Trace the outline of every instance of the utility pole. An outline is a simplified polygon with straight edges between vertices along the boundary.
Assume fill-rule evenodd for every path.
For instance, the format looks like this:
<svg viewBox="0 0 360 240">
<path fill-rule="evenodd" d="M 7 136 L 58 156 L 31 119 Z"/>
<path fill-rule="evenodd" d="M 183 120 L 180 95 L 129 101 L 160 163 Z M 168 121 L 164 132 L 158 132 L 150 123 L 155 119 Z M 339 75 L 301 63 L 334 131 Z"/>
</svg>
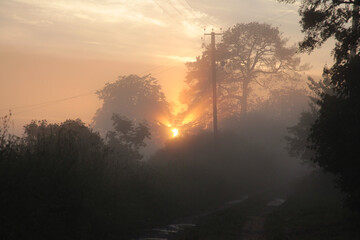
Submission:
<svg viewBox="0 0 360 240">
<path fill-rule="evenodd" d="M 211 37 L 211 75 L 210 73 L 213 91 L 213 131 L 215 140 L 217 140 L 218 136 L 218 130 L 217 111 L 217 94 L 216 75 L 216 67 L 215 58 L 216 50 L 215 39 L 216 35 L 223 35 L 220 33 L 215 33 L 213 29 L 211 33 L 206 33 L 203 35 L 210 35 Z"/>
</svg>

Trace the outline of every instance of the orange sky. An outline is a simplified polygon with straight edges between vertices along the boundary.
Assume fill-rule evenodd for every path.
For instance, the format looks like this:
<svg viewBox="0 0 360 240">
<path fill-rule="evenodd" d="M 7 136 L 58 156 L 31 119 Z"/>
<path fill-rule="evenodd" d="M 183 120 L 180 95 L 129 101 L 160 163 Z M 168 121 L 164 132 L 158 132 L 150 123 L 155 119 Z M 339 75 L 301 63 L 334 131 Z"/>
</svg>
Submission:
<svg viewBox="0 0 360 240">
<path fill-rule="evenodd" d="M 302 40 L 302 36 L 298 22 L 297 6 L 283 5 L 271 0 L 222 0 L 104 0 L 100 1 L 90 0 L 56 0 L 8 0 L 0 2 L 0 115 L 5 114 L 9 108 L 13 109 L 15 132 L 20 132 L 21 126 L 33 119 L 47 119 L 52 122 L 64 121 L 69 118 L 80 118 L 85 122 L 89 123 L 100 103 L 92 92 L 103 87 L 105 83 L 115 81 L 119 75 L 152 73 L 159 81 L 169 101 L 176 102 L 185 74 L 184 62 L 193 60 L 201 51 L 203 28 L 212 29 L 227 28 L 236 23 L 254 21 L 267 22 L 279 27 L 292 43 Z M 309 56 L 304 55 L 304 61 L 310 62 L 313 67 L 309 74 L 320 75 L 322 67 L 325 63 L 332 63 L 328 55 L 331 44 Z M 44 105 L 35 105 L 46 102 Z M 70 97 L 84 95 L 76 98 Z"/>
</svg>

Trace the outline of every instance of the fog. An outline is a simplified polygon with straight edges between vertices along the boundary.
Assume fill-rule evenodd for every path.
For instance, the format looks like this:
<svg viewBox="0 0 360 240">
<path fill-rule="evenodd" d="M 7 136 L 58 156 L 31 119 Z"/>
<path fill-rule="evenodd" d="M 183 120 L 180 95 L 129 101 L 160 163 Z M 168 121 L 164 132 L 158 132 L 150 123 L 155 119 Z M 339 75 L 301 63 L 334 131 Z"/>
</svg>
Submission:
<svg viewBox="0 0 360 240">
<path fill-rule="evenodd" d="M 321 6 L 312 7 L 311 2 L 259 0 L 249 1 L 158 0 L 140 1 L 34 1 L 13 0 L 0 3 L 0 239 L 23 239 L 267 239 L 323 239 L 332 230 L 334 239 L 359 237 L 359 198 L 356 149 L 358 142 L 358 85 L 359 53 L 357 24 L 349 25 L 349 21 L 358 21 L 359 8 L 346 6 L 330 16 L 320 15 L 329 23 L 339 15 L 339 28 L 326 28 L 317 17 L 311 18 Z M 345 32 L 354 31 L 349 38 Z"/>
</svg>

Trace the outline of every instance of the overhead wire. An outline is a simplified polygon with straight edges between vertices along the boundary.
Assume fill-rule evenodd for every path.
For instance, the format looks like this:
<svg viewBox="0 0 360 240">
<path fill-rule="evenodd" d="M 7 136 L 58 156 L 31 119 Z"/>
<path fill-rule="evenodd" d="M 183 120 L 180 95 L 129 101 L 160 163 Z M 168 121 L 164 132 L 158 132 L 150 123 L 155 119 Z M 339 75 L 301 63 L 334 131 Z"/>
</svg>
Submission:
<svg viewBox="0 0 360 240">
<path fill-rule="evenodd" d="M 158 7 L 170 17 L 172 21 L 174 21 L 178 24 L 179 24 L 183 27 L 185 27 L 183 22 L 174 17 L 174 15 L 172 14 L 164 7 L 157 1 L 159 0 L 152 0 Z M 168 2 L 168 4 L 174 8 L 181 17 L 181 18 L 187 22 L 188 22 L 187 19 L 183 19 L 183 16 L 181 12 L 176 8 Z M 199 26 L 192 24 L 195 28 L 202 29 Z M 194 32 L 195 32 L 194 30 L 190 28 L 191 29 L 186 29 Z"/>
<path fill-rule="evenodd" d="M 205 28 L 207 24 L 208 25 L 212 25 L 208 23 L 207 23 L 200 18 L 192 11 L 190 11 L 194 9 L 189 10 L 189 8 L 185 6 L 185 4 L 177 0 L 175 0 L 176 3 L 180 3 L 194 18 L 200 21 L 204 24 L 205 24 Z M 186 14 L 181 11 L 172 3 L 171 3 L 172 1 L 171 0 L 167 3 L 173 7 L 171 8 L 174 8 L 176 12 L 177 12 L 182 16 L 186 18 L 185 20 L 188 21 Z"/>
<path fill-rule="evenodd" d="M 56 104 L 62 102 L 82 97 L 91 95 L 96 93 L 97 90 L 93 90 L 82 94 L 77 95 L 59 99 L 52 100 L 40 103 L 30 105 L 26 105 L 20 106 L 11 107 L 0 109 L 0 111 L 7 111 L 15 109 L 23 109 L 25 108 L 26 110 L 18 112 L 14 112 L 17 114 L 35 110 L 39 109 Z"/>
<path fill-rule="evenodd" d="M 215 25 L 215 24 L 212 23 L 204 20 L 204 19 L 198 16 L 195 12 L 196 12 L 189 4 L 186 0 L 180 1 L 182 0 L 177 0 L 177 2 L 178 2 L 186 9 L 191 13 L 194 18 L 199 20 L 200 21 L 205 25 L 204 27 Z"/>
<path fill-rule="evenodd" d="M 52 100 L 40 103 L 27 105 L 18 106 L 5 108 L 0 109 L 0 112 L 7 111 L 10 109 L 26 109 L 26 110 L 18 112 L 15 113 L 18 114 L 32 111 L 47 107 L 62 102 L 72 100 L 78 98 L 95 94 L 98 90 L 99 89 L 97 89 L 85 93 L 60 99 Z M 171 66 L 174 63 L 171 61 L 143 72 L 139 75 L 143 75 L 147 73 L 153 75 L 151 76 L 155 76 L 170 70 L 178 66 Z M 285 16 L 291 13 L 292 12 L 287 11 L 286 10 L 284 14 L 280 14 L 268 16 L 257 20 L 255 21 L 265 21 L 274 20 Z M 172 18 L 172 14 L 163 7 L 156 1 L 158 0 L 153 0 L 153 2 Z M 151 74 L 151 70 L 152 71 L 156 69 L 160 69 L 165 66 L 169 66 L 170 64 L 171 67 L 165 69 L 155 73 Z M 181 11 L 171 4 L 174 9 L 181 15 L 183 16 L 185 15 L 180 12 Z M 185 57 L 190 54 L 195 53 L 195 51 L 192 51 L 181 57 Z M 185 0 L 186 4 L 194 11 L 191 7 L 187 2 L 186 0 Z M 185 4 L 183 3 L 181 2 L 181 4 Z M 196 16 L 194 12 L 194 16 Z M 196 52 L 198 51 L 197 49 Z"/>
<path fill-rule="evenodd" d="M 17 109 L 27 109 L 22 111 L 17 112 L 13 113 L 19 114 L 28 112 L 40 109 L 57 104 L 63 102 L 95 94 L 100 89 L 95 89 L 85 93 L 79 94 L 77 95 L 64 98 L 52 100 L 34 104 L 17 106 L 4 108 L 0 109 L 0 112 L 12 110 Z M 177 67 L 178 66 L 171 66 L 174 62 L 175 61 L 170 61 L 164 64 L 148 70 L 141 73 L 139 75 L 151 74 L 152 76 L 156 76 L 160 74 L 168 71 Z M 158 72 L 156 72 L 152 74 L 151 72 L 155 69 L 160 69 L 165 66 L 169 66 L 170 64 L 171 67 L 162 70 Z M 194 51 L 191 51 L 180 57 L 185 57 L 189 55 L 190 54 L 198 52 L 198 50 Z"/>
</svg>

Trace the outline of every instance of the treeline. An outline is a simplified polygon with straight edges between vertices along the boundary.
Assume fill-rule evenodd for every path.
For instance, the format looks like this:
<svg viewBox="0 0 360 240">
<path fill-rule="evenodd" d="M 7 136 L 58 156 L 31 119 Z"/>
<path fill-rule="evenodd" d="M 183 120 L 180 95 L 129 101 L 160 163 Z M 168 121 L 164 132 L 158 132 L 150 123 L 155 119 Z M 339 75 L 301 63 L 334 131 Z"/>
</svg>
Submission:
<svg viewBox="0 0 360 240">
<path fill-rule="evenodd" d="M 323 72 L 323 79 L 316 83 L 312 80 L 309 87 L 314 91 L 313 106 L 312 111 L 303 113 L 297 125 L 290 129 L 290 145 L 291 151 L 309 162 L 334 175 L 338 186 L 344 194 L 344 203 L 354 211 L 360 212 L 360 179 L 358 174 L 360 170 L 360 164 L 358 153 L 360 129 L 359 125 L 360 113 L 360 83 L 359 78 L 360 70 L 360 1 L 351 1 L 346 4 L 344 2 L 325 0 L 320 5 L 318 1 L 302 1 L 299 7 L 299 13 L 302 19 L 300 23 L 305 39 L 299 43 L 299 51 L 311 53 L 315 48 L 321 47 L 328 39 L 333 38 L 335 43 L 332 53 L 334 64 L 330 66 L 325 66 Z M 280 2 L 293 3 L 296 1 L 284 0 L 277 0 Z M 335 24 L 334 19 L 338 20 Z"/>
<path fill-rule="evenodd" d="M 258 190 L 282 180 L 281 163 L 271 154 L 254 141 L 235 133 L 222 133 L 216 144 L 211 134 L 207 132 L 170 141 L 146 163 L 140 160 L 139 150 L 149 135 L 146 124 L 135 124 L 126 118 L 114 115 L 113 119 L 114 123 L 114 131 L 108 133 L 105 139 L 79 120 L 68 120 L 60 124 L 50 124 L 45 121 L 33 122 L 25 126 L 25 132 L 21 139 L 8 133 L 9 117 L 4 117 L 0 131 L 0 187 L 1 191 L 0 202 L 1 221 L 0 228 L 1 239 L 128 239 L 141 233 L 142 230 L 182 217 L 202 212 L 219 205 L 225 201 L 235 199 L 243 194 Z"/>
<path fill-rule="evenodd" d="M 6 129 L 2 128 L 0 172 L 1 195 L 0 199 L 1 219 L 0 229 L 1 239 L 119 239 L 119 236 L 125 236 L 148 224 L 150 216 L 156 221 L 161 217 L 160 213 L 154 214 L 155 209 L 152 203 L 160 200 L 166 209 L 165 200 L 159 199 L 159 195 L 149 184 L 150 172 L 145 170 L 143 165 L 134 159 L 134 151 L 123 145 L 119 145 L 122 149 L 110 149 L 109 144 L 104 142 L 100 135 L 84 125 L 80 120 L 69 120 L 59 124 L 49 124 L 44 121 L 31 123 L 25 127 L 25 135 L 21 138 L 6 136 Z"/>
</svg>

